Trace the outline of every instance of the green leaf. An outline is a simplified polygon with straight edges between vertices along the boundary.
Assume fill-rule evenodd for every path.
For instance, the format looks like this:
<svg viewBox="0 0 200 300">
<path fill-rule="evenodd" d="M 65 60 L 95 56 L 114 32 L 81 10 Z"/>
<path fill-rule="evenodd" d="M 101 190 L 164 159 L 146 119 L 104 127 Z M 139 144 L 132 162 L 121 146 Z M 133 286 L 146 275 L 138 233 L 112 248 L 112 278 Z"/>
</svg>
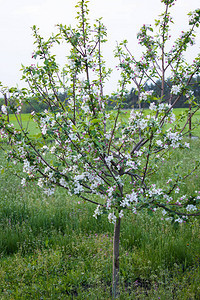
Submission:
<svg viewBox="0 0 200 300">
<path fill-rule="evenodd" d="M 100 123 L 100 120 L 98 119 L 93 119 L 93 120 L 89 122 L 92 124 Z"/>
</svg>

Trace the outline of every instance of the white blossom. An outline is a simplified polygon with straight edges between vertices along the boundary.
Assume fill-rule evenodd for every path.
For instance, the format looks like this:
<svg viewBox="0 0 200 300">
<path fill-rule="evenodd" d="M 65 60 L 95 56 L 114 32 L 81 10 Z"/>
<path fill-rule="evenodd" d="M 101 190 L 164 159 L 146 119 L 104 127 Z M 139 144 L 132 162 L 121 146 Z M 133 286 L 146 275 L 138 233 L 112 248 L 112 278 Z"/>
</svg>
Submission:
<svg viewBox="0 0 200 300">
<path fill-rule="evenodd" d="M 165 108 L 165 104 L 164 103 L 160 103 L 158 107 L 158 112 L 163 112 Z"/>
<path fill-rule="evenodd" d="M 43 178 L 39 178 L 37 185 L 42 188 L 44 184 L 44 179 Z"/>
<path fill-rule="evenodd" d="M 186 144 L 184 144 L 186 148 L 190 148 L 190 144 L 186 142 L 184 143 Z"/>
<path fill-rule="evenodd" d="M 7 114 L 7 109 L 6 105 L 2 105 L 1 108 L 1 112 L 2 110 L 3 114 Z"/>
<path fill-rule="evenodd" d="M 113 187 L 109 187 L 107 191 L 108 192 L 108 196 L 111 197 L 112 197 L 112 192 L 113 194 L 114 188 Z"/>
<path fill-rule="evenodd" d="M 151 102 L 153 103 L 150 103 L 149 109 L 153 111 L 156 111 L 157 109 L 157 105 L 156 107 L 155 102 Z"/>
<path fill-rule="evenodd" d="M 180 192 L 180 188 L 178 186 L 174 191 L 175 193 L 179 193 Z"/>
<path fill-rule="evenodd" d="M 76 66 L 75 60 L 73 59 L 68 59 L 70 67 L 73 68 L 77 67 Z"/>
<path fill-rule="evenodd" d="M 179 216 L 176 220 L 175 218 L 175 222 L 182 223 L 184 222 L 183 219 L 182 220 Z"/>
<path fill-rule="evenodd" d="M 154 183 L 151 187 L 151 189 L 147 192 L 147 196 L 152 197 L 154 195 L 161 195 L 163 193 L 162 189 L 158 188 L 157 189 L 155 184 Z"/>
<path fill-rule="evenodd" d="M 80 192 L 84 191 L 84 189 L 82 185 L 77 181 L 78 182 L 75 182 L 74 194 L 80 194 Z"/>
<path fill-rule="evenodd" d="M 156 142 L 157 146 L 162 147 L 163 145 L 162 141 L 161 140 L 157 140 Z"/>
<path fill-rule="evenodd" d="M 106 205 L 106 209 L 111 209 L 111 199 L 109 198 L 107 198 Z"/>
<path fill-rule="evenodd" d="M 54 195 L 55 189 L 56 188 L 45 188 L 44 191 L 44 193 L 48 196 L 52 195 L 53 193 Z"/>
<path fill-rule="evenodd" d="M 173 132 L 169 131 L 172 129 L 169 129 L 167 135 L 166 135 L 169 140 L 170 140 L 172 147 L 176 148 L 179 147 L 180 143 L 179 142 L 182 138 L 179 134 L 178 132 Z"/>
<path fill-rule="evenodd" d="M 140 150 L 136 151 L 134 151 L 134 155 L 135 153 L 137 157 L 142 155 L 144 153 Z"/>
<path fill-rule="evenodd" d="M 44 170 L 44 172 L 45 174 L 49 172 L 50 171 L 50 167 L 48 165 Z"/>
<path fill-rule="evenodd" d="M 26 159 L 25 158 L 23 168 L 23 172 L 27 173 L 27 175 L 28 173 L 30 178 L 31 176 L 31 174 L 34 170 L 34 166 L 31 166 L 29 161 Z"/>
<path fill-rule="evenodd" d="M 74 180 L 76 181 L 83 180 L 85 178 L 85 174 L 80 174 L 82 175 L 75 175 Z"/>
<path fill-rule="evenodd" d="M 110 213 L 109 212 L 108 218 L 109 222 L 115 224 L 117 219 L 117 218 L 114 213 L 114 212 Z"/>
<path fill-rule="evenodd" d="M 85 103 L 82 103 L 81 107 L 85 113 L 88 113 L 90 110 L 89 106 Z"/>
<path fill-rule="evenodd" d="M 150 95 L 151 96 L 153 93 L 153 92 L 151 89 L 150 91 L 146 91 L 141 93 L 140 96 L 141 100 L 146 101 Z"/>
<path fill-rule="evenodd" d="M 111 137 L 111 133 L 106 133 L 105 136 L 105 138 L 109 140 Z"/>
<path fill-rule="evenodd" d="M 41 125 L 41 131 L 43 135 L 45 135 L 47 131 L 47 125 L 45 123 L 42 127 Z"/>
<path fill-rule="evenodd" d="M 181 85 L 173 85 L 171 89 L 171 93 L 175 95 L 179 94 L 181 90 Z"/>
<path fill-rule="evenodd" d="M 128 166 L 132 168 L 133 169 L 137 169 L 137 166 L 135 162 L 130 160 L 129 159 L 126 163 L 126 166 Z"/>
<path fill-rule="evenodd" d="M 18 106 L 17 111 L 16 113 L 19 114 L 21 112 L 22 106 Z"/>
<path fill-rule="evenodd" d="M 100 208 L 101 208 L 101 207 L 99 204 L 94 212 L 93 217 L 97 219 L 98 216 L 104 213 L 103 212 Z"/>
<path fill-rule="evenodd" d="M 133 108 L 130 112 L 130 116 L 129 121 L 131 123 L 138 117 L 140 113 L 139 112 L 134 110 Z"/>
<path fill-rule="evenodd" d="M 189 205 L 187 205 L 186 210 L 190 212 L 192 211 L 196 211 L 197 209 L 197 207 L 191 204 Z"/>
<path fill-rule="evenodd" d="M 136 203 L 138 202 L 138 197 L 136 192 L 135 193 L 133 190 L 131 194 L 127 194 L 125 197 L 125 199 L 124 197 L 120 203 L 120 206 L 125 207 L 129 207 L 133 202 Z"/>
<path fill-rule="evenodd" d="M 59 111 L 56 115 L 56 119 L 57 119 L 61 117 L 61 115 Z M 54 119 L 54 121 L 55 121 L 55 120 Z"/>
<path fill-rule="evenodd" d="M 124 215 L 123 210 L 121 210 L 119 214 L 119 216 L 121 219 Z"/>
<path fill-rule="evenodd" d="M 51 122 L 51 126 L 53 127 L 56 123 L 56 120 L 54 118 Z"/>
<path fill-rule="evenodd" d="M 54 145 L 53 148 L 52 146 L 50 150 L 51 154 L 54 154 L 56 149 L 56 147 Z"/>
<path fill-rule="evenodd" d="M 142 130 L 144 130 L 147 126 L 147 120 L 143 119 L 138 120 L 136 122 L 138 127 Z"/>
<path fill-rule="evenodd" d="M 21 181 L 22 186 L 24 187 L 26 184 L 26 179 L 24 177 Z"/>
<path fill-rule="evenodd" d="M 113 160 L 113 155 L 109 155 L 111 156 L 105 157 L 106 164 L 108 165 L 109 168 L 111 165 L 111 160 Z"/>
<path fill-rule="evenodd" d="M 133 207 L 132 211 L 135 215 L 137 212 L 136 207 Z"/>
<path fill-rule="evenodd" d="M 62 177 L 59 181 L 60 185 L 66 188 L 67 186 L 67 184 L 64 178 Z"/>
<path fill-rule="evenodd" d="M 190 90 L 185 94 L 186 98 L 188 98 L 189 99 L 193 97 L 194 93 L 195 92 Z"/>
</svg>

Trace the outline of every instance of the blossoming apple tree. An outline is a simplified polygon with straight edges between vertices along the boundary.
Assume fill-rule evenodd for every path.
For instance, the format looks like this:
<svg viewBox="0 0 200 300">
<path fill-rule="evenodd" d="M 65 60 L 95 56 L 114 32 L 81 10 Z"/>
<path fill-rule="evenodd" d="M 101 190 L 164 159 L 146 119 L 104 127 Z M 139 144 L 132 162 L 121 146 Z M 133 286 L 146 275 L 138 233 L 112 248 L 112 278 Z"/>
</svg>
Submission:
<svg viewBox="0 0 200 300">
<path fill-rule="evenodd" d="M 190 45 L 194 45 L 195 29 L 199 26 L 200 16 L 200 9 L 190 13 L 188 30 L 181 33 L 168 52 L 167 48 L 171 45 L 169 31 L 173 21 L 169 13 L 176 0 L 163 0 L 164 11 L 155 22 L 155 27 L 143 25 L 138 35 L 139 44 L 144 48 L 141 59 L 137 60 L 129 50 L 127 41 L 118 44 L 115 51 L 119 64 L 120 80 L 114 96 L 115 107 L 111 112 L 108 108 L 108 96 L 104 95 L 104 85 L 112 73 L 106 66 L 102 54 L 102 47 L 106 40 L 106 29 L 99 18 L 92 28 L 89 22 L 87 1 L 81 0 L 77 6 L 79 10 L 77 16 L 78 24 L 76 28 L 58 25 L 58 33 L 45 41 L 41 36 L 36 26 L 32 26 L 36 48 L 33 54 L 34 64 L 23 68 L 23 80 L 28 84 L 28 88 L 20 89 L 10 87 L 8 103 L 1 107 L 0 127 L 1 137 L 10 140 L 10 148 L 7 154 L 9 160 L 16 164 L 20 163 L 24 166 L 21 175 L 21 184 L 25 185 L 34 180 L 48 196 L 53 194 L 57 185 L 66 189 L 70 195 L 75 195 L 96 205 L 93 216 L 98 219 L 103 213 L 107 213 L 109 222 L 115 223 L 113 254 L 113 294 L 115 298 L 119 274 L 119 244 L 120 222 L 126 212 L 137 214 L 145 209 L 152 211 L 161 211 L 164 217 L 181 223 L 190 216 L 200 216 L 199 205 L 200 194 L 186 195 L 181 194 L 181 182 L 197 169 L 199 162 L 195 163 L 188 174 L 172 173 L 161 187 L 151 181 L 152 175 L 160 170 L 176 148 L 187 149 L 191 145 L 183 139 L 187 125 L 192 115 L 200 108 L 190 89 L 190 83 L 193 77 L 199 73 L 200 63 L 200 56 L 195 57 L 191 65 L 185 60 L 184 55 Z M 37 125 L 40 132 L 36 139 L 30 135 L 28 129 L 21 120 L 20 115 L 21 106 L 32 98 L 47 104 L 49 108 L 42 112 L 32 111 L 31 118 Z M 134 83 L 138 93 L 138 100 L 141 105 L 143 101 L 149 102 L 149 111 L 131 109 L 130 116 L 124 110 L 124 101 L 129 83 Z M 184 118 L 184 122 L 179 124 L 173 111 L 173 107 L 179 100 L 181 95 L 185 95 L 192 106 L 192 113 Z M 52 51 L 53 45 L 67 43 L 70 48 L 64 68 L 60 68 Z M 145 84 L 150 81 L 156 84 L 160 79 L 160 97 L 155 96 L 151 91 L 145 91 Z M 14 114 L 18 123 L 17 129 L 8 121 L 7 114 L 8 110 Z M 169 76 L 171 93 L 167 103 L 163 101 L 165 84 L 169 84 Z M 60 93 L 64 93 L 66 97 L 65 101 L 61 100 Z"/>
</svg>

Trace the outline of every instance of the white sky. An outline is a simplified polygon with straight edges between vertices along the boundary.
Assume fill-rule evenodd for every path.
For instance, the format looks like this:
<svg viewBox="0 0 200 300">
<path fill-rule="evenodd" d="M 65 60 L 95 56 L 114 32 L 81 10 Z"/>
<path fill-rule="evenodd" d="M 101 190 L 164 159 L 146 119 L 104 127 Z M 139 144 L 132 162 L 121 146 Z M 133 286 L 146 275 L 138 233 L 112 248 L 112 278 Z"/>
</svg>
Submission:
<svg viewBox="0 0 200 300">
<path fill-rule="evenodd" d="M 41 30 L 41 34 L 47 37 L 53 32 L 56 32 L 55 24 L 60 23 L 68 25 L 73 24 L 76 13 L 75 6 L 78 0 L 0 0 L 0 9 L 1 13 L 0 18 L 0 80 L 5 85 L 10 86 L 19 84 L 20 88 L 24 84 L 20 81 L 21 75 L 20 69 L 22 64 L 27 65 L 35 62 L 30 59 L 34 48 L 31 27 L 36 24 Z M 109 62 L 109 66 L 113 67 L 116 63 L 112 58 L 112 51 L 115 47 L 117 41 L 128 39 L 129 43 L 129 47 L 133 54 L 138 53 L 138 46 L 136 38 L 137 33 L 143 24 L 154 24 L 154 20 L 162 11 L 164 7 L 160 0 L 90 0 L 89 6 L 91 11 L 90 15 L 91 21 L 103 16 L 103 24 L 107 27 L 109 42 L 105 49 L 105 55 Z M 174 17 L 175 27 L 172 33 L 177 37 L 182 29 L 187 29 L 187 13 L 192 10 L 199 8 L 199 0 L 177 0 L 176 4 L 172 9 L 172 16 Z M 197 42 L 189 56 L 196 55 L 200 50 L 200 33 Z M 107 91 L 111 91 L 115 90 L 114 84 L 116 79 L 110 81 L 107 87 Z"/>
</svg>

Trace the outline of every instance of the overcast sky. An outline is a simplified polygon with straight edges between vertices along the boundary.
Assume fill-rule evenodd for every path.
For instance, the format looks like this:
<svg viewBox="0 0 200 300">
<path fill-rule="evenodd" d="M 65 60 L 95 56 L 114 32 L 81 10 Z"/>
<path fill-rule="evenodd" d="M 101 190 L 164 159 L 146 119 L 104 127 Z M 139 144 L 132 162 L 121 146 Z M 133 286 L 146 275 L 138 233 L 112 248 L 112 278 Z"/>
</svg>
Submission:
<svg viewBox="0 0 200 300">
<path fill-rule="evenodd" d="M 0 80 L 5 85 L 9 86 L 18 84 L 22 87 L 22 82 L 20 82 L 21 74 L 20 70 L 21 64 L 28 65 L 32 63 L 31 56 L 34 48 L 31 27 L 36 24 L 41 30 L 41 34 L 47 37 L 53 32 L 56 32 L 55 24 L 62 23 L 67 25 L 74 24 L 74 19 L 76 15 L 76 9 L 74 8 L 77 2 L 76 0 L 0 0 L 1 13 L 0 18 Z M 128 39 L 130 48 L 133 54 L 139 52 L 137 44 L 136 35 L 140 28 L 144 24 L 154 24 L 154 20 L 162 11 L 164 6 L 160 0 L 90 0 L 89 6 L 91 11 L 90 15 L 91 21 L 103 16 L 103 24 L 107 27 L 109 42 L 105 50 L 105 54 L 108 59 L 110 66 L 114 66 L 115 62 L 111 59 L 112 51 L 116 45 L 116 41 L 120 41 L 124 39 Z M 172 14 L 175 22 L 173 33 L 176 38 L 179 34 L 181 29 L 187 29 L 187 13 L 192 10 L 200 7 L 199 0 L 178 0 L 172 10 Z M 200 34 L 197 42 L 191 53 L 195 55 L 200 51 Z M 107 87 L 108 91 L 114 90 L 113 85 L 115 81 L 111 81 L 110 85 Z"/>
</svg>

